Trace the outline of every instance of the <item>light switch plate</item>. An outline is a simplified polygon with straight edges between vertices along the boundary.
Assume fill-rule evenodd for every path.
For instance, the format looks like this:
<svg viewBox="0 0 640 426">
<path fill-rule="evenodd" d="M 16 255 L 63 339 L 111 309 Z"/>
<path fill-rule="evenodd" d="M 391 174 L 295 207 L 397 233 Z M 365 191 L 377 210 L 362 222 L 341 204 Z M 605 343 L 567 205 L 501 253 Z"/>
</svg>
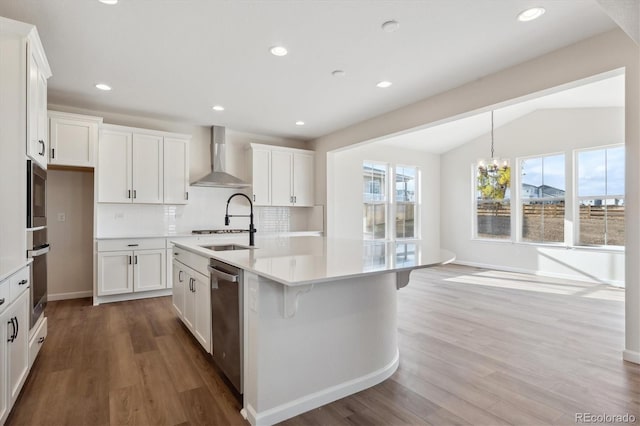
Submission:
<svg viewBox="0 0 640 426">
<path fill-rule="evenodd" d="M 58 212 L 57 217 L 58 222 L 65 222 L 66 220 L 66 214 L 64 213 L 59 213 Z"/>
</svg>

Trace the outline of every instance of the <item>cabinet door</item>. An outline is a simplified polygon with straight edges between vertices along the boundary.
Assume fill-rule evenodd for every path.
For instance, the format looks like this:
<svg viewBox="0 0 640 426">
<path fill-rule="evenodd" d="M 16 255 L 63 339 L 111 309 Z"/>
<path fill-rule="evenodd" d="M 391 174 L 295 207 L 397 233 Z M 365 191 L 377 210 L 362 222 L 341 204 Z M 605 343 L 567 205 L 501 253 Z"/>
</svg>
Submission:
<svg viewBox="0 0 640 426">
<path fill-rule="evenodd" d="M 188 204 L 189 168 L 189 149 L 188 140 L 169 138 L 164 138 L 164 204 Z"/>
<path fill-rule="evenodd" d="M 271 151 L 260 149 L 252 149 L 252 177 L 253 201 L 255 206 L 267 206 L 271 205 Z"/>
<path fill-rule="evenodd" d="M 48 162 L 49 145 L 48 128 L 47 103 L 47 79 L 39 68 L 38 75 L 38 97 L 37 126 L 38 140 L 43 141 L 45 154 L 42 155 L 44 163 Z"/>
<path fill-rule="evenodd" d="M 46 169 L 48 152 L 46 141 L 47 139 L 42 130 L 42 119 L 40 116 L 43 103 L 46 104 L 46 79 L 39 69 L 34 52 L 29 45 L 28 52 L 28 73 L 27 90 L 28 94 L 27 99 L 27 154 L 42 167 Z M 45 116 L 46 118 L 46 107 L 45 105 Z"/>
<path fill-rule="evenodd" d="M 196 312 L 196 308 L 195 303 L 196 303 L 195 290 L 195 280 L 193 277 L 194 273 L 188 272 L 183 268 L 185 272 L 183 276 L 185 285 L 185 297 L 184 302 L 183 321 L 188 328 L 193 332 L 194 328 Z"/>
<path fill-rule="evenodd" d="M 97 256 L 98 258 L 98 276 L 97 280 L 98 292 L 98 296 L 117 294 L 129 293 L 133 292 L 133 252 L 129 251 L 115 251 L 113 252 L 99 252 Z"/>
<path fill-rule="evenodd" d="M 184 316 L 185 302 L 185 296 L 188 286 L 188 279 L 187 275 L 181 266 L 178 262 L 174 260 L 173 262 L 173 288 L 172 299 L 173 305 L 177 315 L 181 318 L 185 317 Z"/>
<path fill-rule="evenodd" d="M 8 338 L 10 337 L 13 330 L 10 321 L 10 314 L 6 313 L 1 315 L 0 316 L 0 424 L 3 424 L 8 414 L 7 382 L 7 363 L 4 361 L 7 359 L 8 347 L 11 343 L 8 342 Z M 9 283 L 4 284 L 8 287 Z"/>
<path fill-rule="evenodd" d="M 195 301 L 195 320 L 193 328 L 193 333 L 196 338 L 209 354 L 211 351 L 211 294 L 209 278 L 197 273 L 193 274 L 194 282 L 193 286 L 195 291 L 193 294 Z"/>
<path fill-rule="evenodd" d="M 314 154 L 293 153 L 293 188 L 294 204 L 297 206 L 314 206 Z"/>
<path fill-rule="evenodd" d="M 131 133 L 108 130 L 101 131 L 98 143 L 98 166 L 97 170 L 98 188 L 98 202 L 128 203 L 132 203 L 132 137 Z"/>
<path fill-rule="evenodd" d="M 95 147 L 97 142 L 98 124 L 94 122 L 55 117 L 51 117 L 50 120 L 50 164 L 83 167 L 95 167 Z"/>
<path fill-rule="evenodd" d="M 153 135 L 137 134 L 133 134 L 133 203 L 163 204 L 163 137 Z"/>
<path fill-rule="evenodd" d="M 288 206 L 293 205 L 292 198 L 292 153 L 288 152 L 274 150 L 271 153 L 271 187 L 272 189 L 271 198 L 273 206 Z"/>
<path fill-rule="evenodd" d="M 7 373 L 9 386 L 8 393 L 9 407 L 17 398 L 28 373 L 29 366 L 28 351 L 29 315 L 29 292 L 24 292 L 12 305 L 2 317 L 6 319 L 3 322 L 6 327 L 9 334 L 3 342 L 7 342 Z"/>
<path fill-rule="evenodd" d="M 157 249 L 155 250 L 148 250 L 134 251 L 133 255 L 134 259 L 134 291 L 137 292 L 162 289 L 166 288 L 166 283 L 165 279 L 166 267 L 165 261 L 166 249 Z"/>
</svg>

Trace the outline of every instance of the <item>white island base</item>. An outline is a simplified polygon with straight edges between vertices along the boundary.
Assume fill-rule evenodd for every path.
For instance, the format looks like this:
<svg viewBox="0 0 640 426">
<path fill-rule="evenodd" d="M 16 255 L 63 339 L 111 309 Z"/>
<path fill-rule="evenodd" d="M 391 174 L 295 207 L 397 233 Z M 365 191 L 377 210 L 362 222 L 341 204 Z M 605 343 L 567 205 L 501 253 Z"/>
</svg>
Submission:
<svg viewBox="0 0 640 426">
<path fill-rule="evenodd" d="M 290 287 L 247 271 L 244 277 L 245 318 L 244 325 L 244 406 L 243 413 L 252 425 L 268 425 L 273 424 L 378 384 L 392 375 L 399 365 L 397 337 L 397 288 L 406 284 L 408 271 L 359 276 L 324 283 Z"/>
</svg>

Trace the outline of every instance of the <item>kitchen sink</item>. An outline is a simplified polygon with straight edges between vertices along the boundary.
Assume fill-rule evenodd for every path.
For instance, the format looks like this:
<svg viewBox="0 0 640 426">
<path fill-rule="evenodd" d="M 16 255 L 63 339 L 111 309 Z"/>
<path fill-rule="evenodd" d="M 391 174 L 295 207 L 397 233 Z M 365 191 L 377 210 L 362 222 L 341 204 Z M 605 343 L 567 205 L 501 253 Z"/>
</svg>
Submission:
<svg viewBox="0 0 640 426">
<path fill-rule="evenodd" d="M 251 247 L 235 244 L 225 244 L 223 245 L 219 245 L 203 246 L 203 248 L 215 251 L 222 251 L 241 250 L 247 250 L 251 248 Z"/>
</svg>

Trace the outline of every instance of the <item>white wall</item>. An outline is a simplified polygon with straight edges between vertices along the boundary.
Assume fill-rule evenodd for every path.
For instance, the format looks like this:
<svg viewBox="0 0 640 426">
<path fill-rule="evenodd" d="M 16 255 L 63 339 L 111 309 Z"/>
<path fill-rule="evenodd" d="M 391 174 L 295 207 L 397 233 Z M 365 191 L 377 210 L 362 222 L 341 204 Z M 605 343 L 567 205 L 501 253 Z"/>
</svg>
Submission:
<svg viewBox="0 0 640 426">
<path fill-rule="evenodd" d="M 327 188 L 328 193 L 327 216 L 327 235 L 332 237 L 351 238 L 362 238 L 363 226 L 363 185 L 362 165 L 364 161 L 377 161 L 395 165 L 414 165 L 419 167 L 421 171 L 420 191 L 422 195 L 422 203 L 419 208 L 421 237 L 429 239 L 436 242 L 440 240 L 440 212 L 438 207 L 440 194 L 440 160 L 438 155 L 404 149 L 395 149 L 374 144 L 369 144 L 336 152 L 331 155 L 330 163 L 332 184 Z"/>
<path fill-rule="evenodd" d="M 489 157 L 490 133 L 463 145 L 444 154 L 441 158 L 441 224 L 442 246 L 455 252 L 459 262 L 481 266 L 511 269 L 554 276 L 585 280 L 624 284 L 624 253 L 580 248 L 568 249 L 558 246 L 472 240 L 472 222 L 473 218 L 471 165 L 479 158 Z M 570 164 L 575 149 L 622 143 L 624 139 L 624 108 L 585 108 L 581 109 L 556 109 L 538 110 L 496 129 L 494 140 L 498 157 L 510 159 L 514 175 L 517 171 L 516 157 L 520 157 L 564 152 L 566 162 L 567 210 L 570 217 L 572 208 L 572 177 Z M 565 226 L 569 229 L 571 222 L 567 221 Z"/>
<path fill-rule="evenodd" d="M 49 170 L 47 176 L 47 212 L 48 238 L 52 248 L 48 256 L 48 294 L 49 300 L 65 299 L 79 297 L 86 297 L 92 295 L 93 281 L 92 277 L 93 269 L 93 173 L 88 171 L 71 171 Z M 59 214 L 64 214 L 64 221 L 60 221 Z"/>
</svg>

